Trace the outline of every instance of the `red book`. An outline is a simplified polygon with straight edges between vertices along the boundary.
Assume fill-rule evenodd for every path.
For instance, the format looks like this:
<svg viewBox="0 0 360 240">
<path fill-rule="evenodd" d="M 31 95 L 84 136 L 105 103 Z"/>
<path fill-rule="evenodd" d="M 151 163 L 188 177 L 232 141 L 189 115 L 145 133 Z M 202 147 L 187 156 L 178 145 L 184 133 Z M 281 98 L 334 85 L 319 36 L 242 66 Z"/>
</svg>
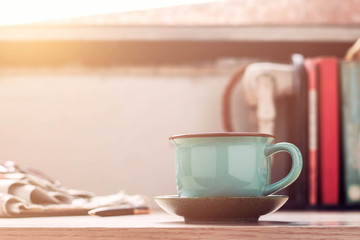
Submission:
<svg viewBox="0 0 360 240">
<path fill-rule="evenodd" d="M 318 171 L 319 167 L 318 158 L 318 111 L 318 97 L 317 80 L 318 74 L 316 65 L 313 59 L 305 59 L 304 64 L 308 78 L 308 115 L 308 137 L 309 135 L 308 144 L 309 153 L 308 158 L 308 190 L 308 199 L 310 206 L 316 206 L 318 203 Z"/>
<path fill-rule="evenodd" d="M 318 124 L 319 136 L 319 142 L 320 170 L 320 175 L 321 179 L 320 188 L 321 201 L 323 205 L 335 205 L 339 204 L 339 174 L 340 170 L 339 151 L 339 100 L 338 87 L 339 83 L 338 66 L 338 62 L 337 58 L 331 57 L 323 57 L 314 59 L 318 70 L 319 116 Z"/>
</svg>

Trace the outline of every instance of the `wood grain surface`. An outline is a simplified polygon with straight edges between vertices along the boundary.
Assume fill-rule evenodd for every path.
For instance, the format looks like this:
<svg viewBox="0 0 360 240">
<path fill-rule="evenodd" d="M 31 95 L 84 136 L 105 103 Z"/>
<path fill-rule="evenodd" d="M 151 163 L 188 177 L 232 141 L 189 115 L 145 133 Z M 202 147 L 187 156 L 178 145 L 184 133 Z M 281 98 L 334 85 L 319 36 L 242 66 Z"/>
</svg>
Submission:
<svg viewBox="0 0 360 240">
<path fill-rule="evenodd" d="M 182 218 L 170 215 L 162 212 L 158 212 L 147 215 L 143 215 L 108 217 L 88 216 L 64 217 L 22 218 L 16 219 L 0 219 L 0 240 L 15 239 L 39 240 L 46 239 L 101 239 L 105 240 L 110 239 L 223 239 L 285 239 L 289 238 L 296 239 L 359 239 L 360 227 L 360 212 L 286 212 L 283 211 L 261 217 L 259 222 L 252 223 L 214 224 L 185 224 Z"/>
</svg>

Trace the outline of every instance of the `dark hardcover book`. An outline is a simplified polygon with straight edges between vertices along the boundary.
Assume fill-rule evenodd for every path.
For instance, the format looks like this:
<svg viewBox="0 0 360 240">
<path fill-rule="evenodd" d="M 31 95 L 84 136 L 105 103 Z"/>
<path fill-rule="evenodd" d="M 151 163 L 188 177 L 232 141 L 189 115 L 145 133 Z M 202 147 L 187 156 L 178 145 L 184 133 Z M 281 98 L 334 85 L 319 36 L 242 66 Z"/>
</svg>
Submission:
<svg viewBox="0 0 360 240">
<path fill-rule="evenodd" d="M 342 126 L 342 149 L 343 169 L 344 199 L 347 205 L 360 205 L 360 61 L 352 61 L 350 62 L 341 62 L 341 104 Z"/>
<path fill-rule="evenodd" d="M 303 169 L 298 179 L 291 185 L 278 193 L 281 194 L 288 195 L 289 199 L 283 208 L 288 209 L 294 209 L 308 207 L 308 122 L 308 84 L 306 71 L 304 65 L 304 59 L 302 55 L 298 54 L 294 54 L 292 57 L 292 63 L 294 67 L 293 79 L 294 87 L 294 93 L 292 96 L 288 96 L 278 99 L 276 103 L 277 115 L 275 131 L 278 142 L 283 141 L 291 142 L 297 146 L 301 152 L 303 157 Z M 290 171 L 291 165 L 290 155 L 281 153 L 276 155 L 277 161 L 272 165 L 274 165 L 272 181 L 276 181 L 282 178 Z"/>
</svg>

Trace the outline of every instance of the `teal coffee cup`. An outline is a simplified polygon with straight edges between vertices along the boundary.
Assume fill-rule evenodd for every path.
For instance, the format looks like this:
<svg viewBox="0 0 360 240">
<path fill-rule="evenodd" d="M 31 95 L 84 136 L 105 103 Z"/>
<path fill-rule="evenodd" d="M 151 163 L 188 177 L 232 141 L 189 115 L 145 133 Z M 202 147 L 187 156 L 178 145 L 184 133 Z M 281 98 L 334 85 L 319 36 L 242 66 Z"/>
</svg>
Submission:
<svg viewBox="0 0 360 240">
<path fill-rule="evenodd" d="M 278 143 L 274 144 L 275 137 L 273 135 L 258 133 L 241 133 L 226 132 L 222 133 L 201 133 L 177 135 L 170 137 L 170 141 L 174 144 L 175 148 L 176 174 L 176 183 L 179 197 L 230 197 L 253 196 L 264 196 L 273 194 L 287 187 L 297 179 L 302 169 L 302 157 L 298 148 L 294 145 L 290 143 Z M 292 166 L 289 174 L 279 181 L 274 183 L 270 183 L 271 165 L 271 156 L 276 153 L 283 151 L 288 152 L 292 160 Z M 276 157 L 272 163 L 276 168 Z"/>
</svg>

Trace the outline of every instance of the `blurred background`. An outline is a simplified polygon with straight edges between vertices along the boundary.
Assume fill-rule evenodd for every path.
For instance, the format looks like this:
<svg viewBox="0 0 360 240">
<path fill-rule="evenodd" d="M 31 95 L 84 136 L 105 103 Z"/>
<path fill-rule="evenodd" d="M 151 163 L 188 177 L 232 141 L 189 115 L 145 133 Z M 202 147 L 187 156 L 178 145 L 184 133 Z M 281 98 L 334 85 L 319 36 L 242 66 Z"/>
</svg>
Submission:
<svg viewBox="0 0 360 240">
<path fill-rule="evenodd" d="M 149 196 L 176 194 L 174 151 L 168 139 L 171 135 L 183 133 L 224 131 L 222 120 L 222 95 L 230 78 L 238 68 L 248 62 L 261 61 L 289 64 L 293 53 L 299 53 L 306 57 L 330 55 L 342 58 L 348 49 L 360 35 L 360 0 L 271 0 L 181 1 L 136 1 L 132 4 L 127 4 L 122 1 L 103 1 L 83 2 L 51 1 L 51 5 L 45 1 L 14 1 L 1 10 L 0 37 L 0 157 L 2 161 L 11 160 L 23 165 L 36 168 L 59 180 L 67 187 L 88 190 L 98 194 L 108 194 L 123 190 L 130 194 L 143 194 Z M 256 131 L 250 117 L 252 110 L 244 99 L 240 84 L 234 89 L 232 122 L 236 131 Z"/>
</svg>

